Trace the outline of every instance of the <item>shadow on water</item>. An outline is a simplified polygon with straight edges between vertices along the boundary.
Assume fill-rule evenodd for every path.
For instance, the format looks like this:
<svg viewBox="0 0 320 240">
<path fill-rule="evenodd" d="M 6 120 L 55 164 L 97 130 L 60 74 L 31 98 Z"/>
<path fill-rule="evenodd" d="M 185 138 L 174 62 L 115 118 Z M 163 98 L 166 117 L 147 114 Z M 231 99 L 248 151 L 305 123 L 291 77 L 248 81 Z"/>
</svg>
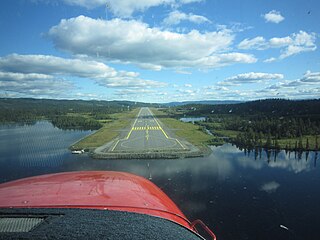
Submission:
<svg viewBox="0 0 320 240">
<path fill-rule="evenodd" d="M 317 216 L 320 212 L 320 195 L 319 191 L 320 175 L 317 166 L 318 152 L 301 152 L 279 151 L 263 149 L 240 149 L 229 144 L 218 147 L 212 147 L 212 155 L 203 158 L 168 160 L 94 160 L 85 155 L 72 155 L 67 148 L 72 143 L 91 132 L 73 131 L 65 131 L 55 128 L 49 122 L 39 122 L 31 126 L 12 126 L 0 127 L 0 180 L 3 182 L 24 177 L 48 173 L 67 171 L 100 170 L 122 171 L 129 172 L 148 178 L 168 194 L 187 216 L 191 220 L 199 218 L 206 222 L 216 233 L 219 240 L 248 239 L 308 239 L 315 240 L 319 238 Z"/>
</svg>

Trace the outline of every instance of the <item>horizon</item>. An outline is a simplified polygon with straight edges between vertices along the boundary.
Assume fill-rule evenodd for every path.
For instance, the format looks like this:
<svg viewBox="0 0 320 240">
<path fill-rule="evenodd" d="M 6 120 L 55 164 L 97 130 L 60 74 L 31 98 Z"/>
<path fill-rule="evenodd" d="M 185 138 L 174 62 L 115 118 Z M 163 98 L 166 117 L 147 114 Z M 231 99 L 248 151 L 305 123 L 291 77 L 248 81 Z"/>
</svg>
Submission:
<svg viewBox="0 0 320 240">
<path fill-rule="evenodd" d="M 299 0 L 271 1 L 261 3 L 251 0 L 236 2 L 228 0 L 223 2 L 204 0 L 157 0 L 152 2 L 145 0 L 102 0 L 98 1 L 52 0 L 27 0 L 17 1 L 3 0 L 0 12 L 1 47 L 0 52 L 0 98 L 24 98 L 70 100 L 127 101 L 160 104 L 174 102 L 199 101 L 250 101 L 275 98 L 295 100 L 316 99 L 320 97 L 320 62 L 319 45 L 320 21 L 320 2 L 312 0 L 304 1 L 302 7 Z"/>
<path fill-rule="evenodd" d="M 145 102 L 130 100 L 113 100 L 93 99 L 73 99 L 67 98 L 63 99 L 47 98 L 42 98 L 22 97 L 0 97 L 0 100 L 9 100 L 13 99 L 28 100 L 41 100 L 72 101 L 86 101 L 117 102 L 128 102 L 144 104 L 162 104 L 183 103 L 194 104 L 192 103 L 203 105 L 211 105 L 209 104 L 204 104 L 200 102 L 221 102 L 222 105 L 226 104 L 227 105 L 229 104 L 224 102 L 235 102 L 234 104 L 253 102 L 260 101 L 276 100 L 293 101 L 319 101 L 320 97 L 316 98 L 300 99 L 296 99 L 276 98 L 268 98 L 243 101 L 237 100 L 199 100 L 187 101 L 183 101 L 159 102 Z"/>
</svg>

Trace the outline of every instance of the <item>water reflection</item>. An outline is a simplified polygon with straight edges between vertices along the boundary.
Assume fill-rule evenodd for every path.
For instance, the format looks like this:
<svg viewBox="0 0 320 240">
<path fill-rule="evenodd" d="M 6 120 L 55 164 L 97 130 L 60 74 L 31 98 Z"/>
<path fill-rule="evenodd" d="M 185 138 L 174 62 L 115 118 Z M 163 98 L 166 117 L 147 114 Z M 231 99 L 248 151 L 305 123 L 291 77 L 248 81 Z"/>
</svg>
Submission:
<svg viewBox="0 0 320 240">
<path fill-rule="evenodd" d="M 187 122 L 191 122 L 193 123 L 197 121 L 205 121 L 206 119 L 206 117 L 184 117 L 179 119 L 181 120 L 179 121 Z"/>
</svg>

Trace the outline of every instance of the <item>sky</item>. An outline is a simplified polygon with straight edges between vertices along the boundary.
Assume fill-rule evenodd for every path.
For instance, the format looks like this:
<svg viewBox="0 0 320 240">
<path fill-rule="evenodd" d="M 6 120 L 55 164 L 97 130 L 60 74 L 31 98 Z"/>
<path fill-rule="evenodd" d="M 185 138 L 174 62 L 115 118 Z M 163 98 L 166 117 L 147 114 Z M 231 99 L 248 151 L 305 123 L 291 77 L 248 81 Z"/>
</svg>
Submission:
<svg viewBox="0 0 320 240">
<path fill-rule="evenodd" d="M 112 100 L 124 100 L 161 103 L 176 101 L 215 100 L 235 100 L 246 101 L 270 98 L 303 99 L 320 98 L 320 55 L 319 51 L 320 27 L 320 0 L 244 0 L 240 1 L 220 0 L 2 0 L 0 10 L 0 97 L 24 97 L 57 99 Z"/>
</svg>

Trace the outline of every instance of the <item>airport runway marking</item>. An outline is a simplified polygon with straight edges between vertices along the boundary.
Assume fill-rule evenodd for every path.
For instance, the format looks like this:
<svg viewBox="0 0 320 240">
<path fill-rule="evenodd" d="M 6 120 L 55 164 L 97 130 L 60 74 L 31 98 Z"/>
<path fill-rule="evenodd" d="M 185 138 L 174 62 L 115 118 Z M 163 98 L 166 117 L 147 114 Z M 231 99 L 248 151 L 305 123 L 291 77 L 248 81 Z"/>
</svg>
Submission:
<svg viewBox="0 0 320 240">
<path fill-rule="evenodd" d="M 117 140 L 116 144 L 115 144 L 111 150 L 111 151 L 115 151 L 114 150 L 118 144 L 120 140 Z"/>
<path fill-rule="evenodd" d="M 134 122 L 134 123 L 129 132 L 126 138 L 124 139 L 127 140 L 128 140 L 133 130 L 133 128 L 135 125 L 141 113 L 142 109 L 143 108 L 141 108 L 138 114 L 138 116 Z M 118 139 L 116 143 L 111 150 L 111 151 L 115 151 L 114 150 L 119 143 L 121 141 L 119 140 Z"/>
<path fill-rule="evenodd" d="M 149 138 L 148 127 L 147 129 L 146 127 L 146 139 L 148 142 Z"/>
<path fill-rule="evenodd" d="M 157 126 L 147 126 L 145 127 L 133 127 L 133 131 L 138 131 L 153 130 L 162 130 Z"/>
<path fill-rule="evenodd" d="M 176 143 L 177 141 L 179 145 L 184 149 L 186 149 L 181 143 L 178 139 L 169 137 L 168 136 L 162 128 L 159 123 L 153 115 L 149 109 L 148 109 L 150 113 L 153 117 L 158 126 L 167 139 L 171 139 L 176 141 Z"/>
<path fill-rule="evenodd" d="M 168 140 L 169 139 L 176 141 L 183 149 L 186 149 L 178 139 L 169 137 L 163 129 L 152 113 L 148 108 L 148 110 L 150 114 L 153 118 L 154 119 L 150 121 L 155 121 L 158 126 L 154 126 L 150 127 L 151 126 L 139 127 L 135 127 L 136 123 L 141 114 L 142 108 L 141 108 L 138 114 L 138 116 L 134 122 L 126 138 L 118 140 L 111 150 L 112 152 L 115 149 L 121 140 L 128 140 L 133 130 L 134 131 L 142 131 L 146 130 L 146 137 L 147 141 L 149 139 L 149 135 L 148 131 L 151 130 L 160 130 Z M 141 122 L 141 120 L 140 120 L 137 122 Z"/>
</svg>

